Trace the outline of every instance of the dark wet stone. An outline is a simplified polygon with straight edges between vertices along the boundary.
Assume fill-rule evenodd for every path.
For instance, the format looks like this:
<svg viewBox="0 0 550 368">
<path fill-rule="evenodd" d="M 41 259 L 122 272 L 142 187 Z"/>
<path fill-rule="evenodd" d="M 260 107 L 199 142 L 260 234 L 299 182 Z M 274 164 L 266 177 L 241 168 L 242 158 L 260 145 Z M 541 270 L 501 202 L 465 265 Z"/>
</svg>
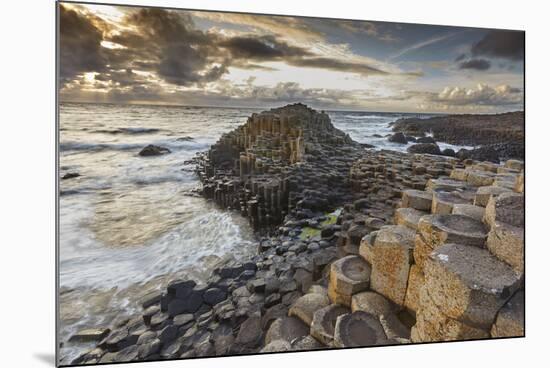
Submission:
<svg viewBox="0 0 550 368">
<path fill-rule="evenodd" d="M 139 152 L 140 157 L 141 156 L 156 156 L 170 153 L 171 151 L 167 148 L 154 145 L 148 145 Z"/>
<path fill-rule="evenodd" d="M 222 290 L 219 288 L 210 288 L 205 291 L 203 296 L 204 302 L 208 304 L 213 306 L 226 299 L 227 295 L 226 291 Z"/>
</svg>

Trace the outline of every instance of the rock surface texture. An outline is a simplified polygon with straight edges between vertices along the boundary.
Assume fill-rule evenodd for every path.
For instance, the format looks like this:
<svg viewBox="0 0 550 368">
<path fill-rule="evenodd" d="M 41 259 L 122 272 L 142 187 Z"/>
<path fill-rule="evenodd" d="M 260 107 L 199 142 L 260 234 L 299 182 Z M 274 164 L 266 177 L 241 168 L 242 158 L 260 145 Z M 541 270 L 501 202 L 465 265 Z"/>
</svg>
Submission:
<svg viewBox="0 0 550 368">
<path fill-rule="evenodd" d="M 257 229 L 257 254 L 244 263 L 230 258 L 221 261 L 207 282 L 198 284 L 191 280 L 174 280 L 164 290 L 144 298 L 141 313 L 120 323 L 80 331 L 72 341 L 96 342 L 94 348 L 70 363 L 84 364 L 320 349 L 325 348 L 386 345 L 524 335 L 524 166 L 522 161 L 512 160 L 502 164 L 428 154 L 416 154 L 366 149 L 332 126 L 327 115 L 297 104 L 252 115 L 244 125 L 225 135 L 205 154 L 198 159 L 197 171 L 203 183 L 203 195 L 223 207 L 241 212 Z M 414 125 L 398 124 L 399 129 L 412 128 L 405 133 L 421 135 Z M 454 136 L 458 131 L 444 130 L 434 136 Z M 428 138 L 418 144 L 434 144 Z"/>
</svg>

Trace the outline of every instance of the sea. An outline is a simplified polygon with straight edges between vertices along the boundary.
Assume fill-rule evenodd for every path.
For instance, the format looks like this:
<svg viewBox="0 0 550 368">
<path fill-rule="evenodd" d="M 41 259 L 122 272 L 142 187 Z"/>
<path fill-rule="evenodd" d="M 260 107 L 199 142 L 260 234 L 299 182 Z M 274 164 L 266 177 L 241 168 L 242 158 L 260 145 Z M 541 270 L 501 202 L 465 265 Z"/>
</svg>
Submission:
<svg viewBox="0 0 550 368">
<path fill-rule="evenodd" d="M 67 364 L 92 345 L 70 343 L 68 338 L 81 329 L 109 325 L 141 309 L 139 301 L 147 294 L 164 287 L 171 279 L 190 277 L 196 280 L 205 280 L 220 261 L 230 258 L 238 260 L 247 258 L 256 251 L 254 244 L 255 236 L 247 221 L 236 213 L 219 209 L 197 194 L 200 184 L 190 161 L 199 152 L 205 151 L 223 134 L 246 122 L 247 117 L 264 109 L 136 105 L 61 103 L 59 110 L 59 158 L 60 178 L 69 173 L 79 173 L 78 177 L 60 180 L 59 211 L 59 333 L 61 363 Z M 391 133 L 390 123 L 405 117 L 427 118 L 433 115 L 396 113 L 328 111 L 333 124 L 359 142 L 371 144 L 378 149 L 405 151 L 408 146 L 389 142 L 385 136 Z M 137 152 L 150 143 L 170 149 L 170 154 L 152 157 L 140 157 Z M 461 149 L 469 147 L 440 144 L 441 148 Z"/>
</svg>

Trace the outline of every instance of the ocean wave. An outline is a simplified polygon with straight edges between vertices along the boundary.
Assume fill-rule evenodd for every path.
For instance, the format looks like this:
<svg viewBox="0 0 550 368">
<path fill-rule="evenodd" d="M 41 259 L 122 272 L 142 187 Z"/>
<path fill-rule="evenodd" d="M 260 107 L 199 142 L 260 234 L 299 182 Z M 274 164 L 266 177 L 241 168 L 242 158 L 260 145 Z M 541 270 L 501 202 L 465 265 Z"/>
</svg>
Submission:
<svg viewBox="0 0 550 368">
<path fill-rule="evenodd" d="M 155 128 L 133 127 L 130 127 L 126 128 L 106 129 L 94 130 L 93 133 L 112 134 L 110 135 L 123 134 L 135 135 L 140 134 L 146 134 L 157 133 L 161 131 L 161 129 Z"/>
<path fill-rule="evenodd" d="M 395 116 L 391 116 L 373 115 L 345 115 L 344 117 L 349 119 L 360 120 L 368 120 L 391 119 L 395 119 Z"/>
<path fill-rule="evenodd" d="M 119 144 L 97 143 L 92 143 L 70 142 L 64 142 L 59 144 L 60 151 L 91 151 L 114 150 L 121 150 L 121 151 L 138 149 L 146 146 L 143 144 Z"/>
</svg>

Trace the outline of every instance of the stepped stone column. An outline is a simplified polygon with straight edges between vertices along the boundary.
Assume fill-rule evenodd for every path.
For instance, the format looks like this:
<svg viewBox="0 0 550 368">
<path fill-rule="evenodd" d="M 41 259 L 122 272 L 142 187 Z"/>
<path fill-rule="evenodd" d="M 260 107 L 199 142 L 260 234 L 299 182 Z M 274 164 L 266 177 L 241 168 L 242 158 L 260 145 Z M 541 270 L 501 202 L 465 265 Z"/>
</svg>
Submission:
<svg viewBox="0 0 550 368">
<path fill-rule="evenodd" d="M 378 232 L 372 248 L 372 258 L 371 289 L 386 297 L 398 305 L 403 305 L 408 281 L 410 266 L 413 262 L 414 235 L 414 231 L 402 225 L 389 225 L 381 228 Z"/>
<path fill-rule="evenodd" d="M 351 255 L 335 261 L 331 264 L 328 294 L 333 303 L 349 306 L 351 305 L 351 298 L 353 294 L 368 289 L 371 275 L 371 266 L 359 256 Z"/>
</svg>

